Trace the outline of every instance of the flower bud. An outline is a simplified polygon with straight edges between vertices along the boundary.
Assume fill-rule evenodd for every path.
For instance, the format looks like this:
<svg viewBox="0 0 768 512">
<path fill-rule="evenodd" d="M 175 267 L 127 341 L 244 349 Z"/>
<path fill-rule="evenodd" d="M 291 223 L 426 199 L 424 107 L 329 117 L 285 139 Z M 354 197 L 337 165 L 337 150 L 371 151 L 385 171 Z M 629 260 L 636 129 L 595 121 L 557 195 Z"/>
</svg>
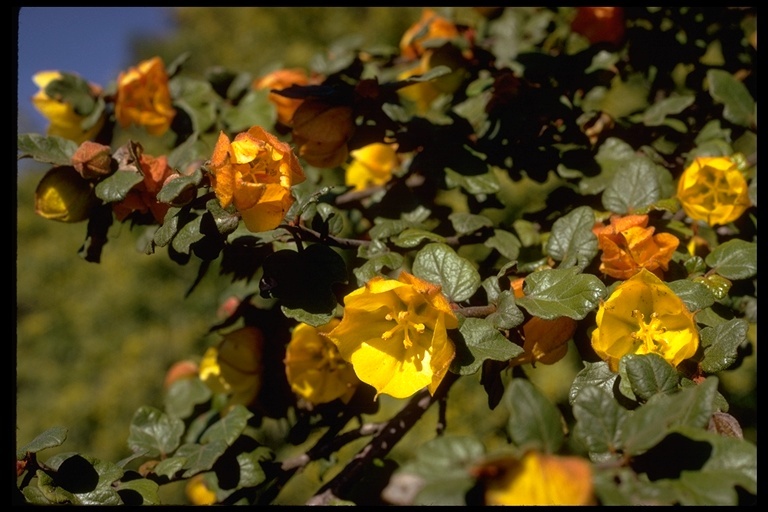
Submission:
<svg viewBox="0 0 768 512">
<path fill-rule="evenodd" d="M 81 176 L 86 179 L 95 179 L 111 174 L 114 168 L 111 156 L 111 147 L 90 141 L 85 141 L 77 149 L 72 158 L 72 163 L 74 167 Z"/>
<path fill-rule="evenodd" d="M 48 171 L 39 183 L 35 192 L 35 209 L 36 213 L 47 219 L 72 223 L 84 220 L 89 217 L 90 211 L 96 202 L 93 185 L 80 176 L 74 167 L 68 166 L 55 167 Z"/>
</svg>

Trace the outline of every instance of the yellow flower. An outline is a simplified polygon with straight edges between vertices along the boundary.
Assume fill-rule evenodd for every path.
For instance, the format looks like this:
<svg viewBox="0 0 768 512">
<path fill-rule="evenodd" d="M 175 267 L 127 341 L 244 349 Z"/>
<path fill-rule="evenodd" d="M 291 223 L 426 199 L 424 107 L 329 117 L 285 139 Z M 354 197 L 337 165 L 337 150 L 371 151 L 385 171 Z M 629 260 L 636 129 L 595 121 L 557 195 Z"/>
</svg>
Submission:
<svg viewBox="0 0 768 512">
<path fill-rule="evenodd" d="M 595 504 L 593 489 L 591 464 L 581 457 L 548 455 L 529 450 L 521 459 L 507 457 L 489 462 L 473 470 L 484 484 L 484 505 L 569 505 L 574 506 Z"/>
<path fill-rule="evenodd" d="M 79 222 L 88 218 L 93 207 L 99 203 L 94 192 L 94 184 L 84 179 L 71 165 L 51 168 L 39 182 L 35 192 L 35 210 L 37 214 L 47 219 L 70 223 Z"/>
<path fill-rule="evenodd" d="M 359 379 L 373 386 L 378 394 L 387 394 L 397 398 L 404 398 L 412 395 L 426 386 L 431 394 L 435 392 L 455 355 L 455 348 L 447 334 L 447 329 L 458 328 L 458 321 L 440 287 L 424 281 L 406 272 L 402 272 L 397 280 L 378 276 L 345 297 L 343 319 L 328 335 L 338 348 L 343 358 L 351 363 Z"/>
<path fill-rule="evenodd" d="M 289 187 L 305 181 L 304 172 L 289 145 L 257 126 L 253 126 L 246 132 L 238 133 L 233 142 L 221 131 L 210 164 L 212 175 L 212 185 L 221 204 L 225 209 L 232 203 L 240 213 L 248 230 L 255 232 L 260 232 L 275 229 L 281 222 L 294 200 Z"/>
<path fill-rule="evenodd" d="M 688 216 L 693 219 L 707 222 L 710 226 L 727 224 L 739 218 L 751 205 L 748 193 L 748 183 L 734 161 L 727 157 L 701 157 L 695 159 L 691 165 L 684 171 L 678 183 L 677 196 Z"/>
<path fill-rule="evenodd" d="M 117 120 L 121 126 L 126 127 L 132 124 L 143 126 L 149 134 L 156 136 L 163 135 L 169 128 L 175 116 L 176 112 L 173 107 L 168 84 L 168 78 L 163 61 L 158 56 L 148 60 L 142 61 L 139 65 L 121 73 L 118 77 L 117 84 L 118 89 L 115 104 L 115 113 Z"/>
<path fill-rule="evenodd" d="M 346 169 L 346 184 L 354 187 L 355 190 L 362 190 L 370 186 L 383 185 L 389 181 L 393 171 L 400 164 L 396 151 L 396 144 L 373 143 L 351 152 L 353 160 Z"/>
<path fill-rule="evenodd" d="M 313 404 L 327 403 L 339 398 L 346 403 L 351 399 L 359 382 L 351 365 L 342 359 L 336 346 L 325 335 L 340 323 L 340 319 L 334 319 L 327 324 L 317 328 L 304 323 L 298 324 L 293 331 L 291 340 L 287 347 L 285 361 L 287 379 L 294 392 Z"/>
<path fill-rule="evenodd" d="M 675 366 L 696 353 L 699 343 L 699 333 L 692 314 L 678 296 L 662 281 L 651 272 L 642 268 L 636 275 L 619 285 L 607 300 L 601 303 L 596 316 L 597 328 L 592 332 L 591 344 L 598 355 L 607 362 L 613 371 L 617 371 L 619 359 L 626 354 L 658 354 Z"/>
<path fill-rule="evenodd" d="M 599 246 L 602 251 L 600 270 L 607 275 L 619 279 L 627 279 L 638 272 L 642 268 L 646 268 L 661 278 L 661 272 L 667 270 L 669 262 L 679 244 L 679 239 L 670 233 L 661 233 L 654 235 L 654 227 L 647 227 L 648 215 L 628 215 L 626 216 L 612 216 L 608 226 L 604 226 L 599 222 L 593 229 L 593 233 L 597 236 Z"/>
<path fill-rule="evenodd" d="M 190 503 L 194 505 L 212 505 L 216 503 L 216 492 L 209 488 L 206 476 L 206 474 L 197 474 L 188 480 L 185 489 L 185 493 Z"/>
<path fill-rule="evenodd" d="M 36 109 L 42 113 L 50 122 L 46 133 L 51 136 L 59 136 L 73 141 L 79 144 L 96 136 L 103 126 L 104 122 L 104 116 L 100 117 L 92 126 L 83 126 L 89 113 L 78 113 L 73 105 L 59 98 L 51 97 L 45 92 L 46 88 L 55 81 L 64 79 L 62 73 L 55 71 L 43 71 L 34 75 L 32 79 L 40 89 L 32 98 L 32 102 Z M 91 93 L 95 95 L 94 86 L 91 86 Z"/>
<path fill-rule="evenodd" d="M 224 335 L 218 347 L 210 347 L 205 353 L 199 368 L 200 379 L 215 393 L 225 393 L 231 396 L 227 405 L 241 404 L 247 406 L 254 402 L 261 388 L 262 380 L 262 370 L 263 334 L 257 327 L 247 326 Z"/>
</svg>

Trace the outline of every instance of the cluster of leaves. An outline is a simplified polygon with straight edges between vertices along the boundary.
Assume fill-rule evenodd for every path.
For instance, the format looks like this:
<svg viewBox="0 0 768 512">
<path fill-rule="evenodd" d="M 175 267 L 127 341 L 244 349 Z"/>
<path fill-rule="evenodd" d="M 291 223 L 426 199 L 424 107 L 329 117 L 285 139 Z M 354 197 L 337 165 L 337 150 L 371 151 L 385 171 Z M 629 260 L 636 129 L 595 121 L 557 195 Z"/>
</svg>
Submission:
<svg viewBox="0 0 768 512">
<path fill-rule="evenodd" d="M 244 230 L 236 209 L 223 209 L 212 191 L 205 166 L 220 131 L 233 134 L 255 126 L 275 126 L 276 116 L 267 92 L 252 89 L 253 75 L 217 69 L 201 80 L 177 73 L 184 59 L 168 65 L 172 97 L 178 113 L 168 134 L 160 138 L 112 127 L 100 135 L 108 145 L 166 155 L 171 168 L 190 171 L 163 186 L 156 199 L 171 205 L 161 226 L 138 215 L 129 218 L 133 226 L 147 229 L 145 253 L 163 249 L 180 266 L 200 261 L 198 281 L 217 263 L 222 277 L 251 284 L 253 290 L 215 331 L 238 325 L 255 325 L 268 334 L 262 389 L 255 405 L 230 408 L 198 379 L 181 379 L 166 391 L 164 410 L 144 406 L 135 414 L 128 442 L 134 456 L 113 465 L 72 453 L 40 463 L 36 453 L 64 442 L 66 431 L 54 428 L 17 451 L 20 494 L 31 503 L 155 504 L 162 484 L 200 477 L 221 504 L 270 504 L 301 467 L 336 457 L 343 447 L 370 436 L 369 442 L 310 498 L 308 503 L 380 503 L 381 496 L 361 495 L 360 482 L 401 504 L 482 504 L 482 483 L 471 470 L 493 454 L 478 437 L 441 435 L 444 425 L 405 464 L 386 464 L 388 452 L 435 401 L 444 409 L 466 406 L 448 398 L 454 381 L 478 376 L 488 410 L 504 407 L 507 419 L 503 432 L 510 449 L 580 455 L 592 463 L 595 499 L 602 505 L 653 504 L 738 504 L 756 496 L 756 446 L 742 437 L 741 428 L 719 386 L 718 373 L 736 367 L 750 350 L 749 325 L 756 325 L 756 177 L 749 182 L 751 208 L 734 223 L 718 228 L 688 220 L 674 198 L 674 183 L 692 157 L 744 153 L 753 165 L 756 160 L 755 49 L 747 43 L 751 10 L 626 8 L 623 42 L 590 43 L 570 30 L 571 9 L 504 8 L 459 28 L 464 37 L 437 43 L 432 50 L 454 64 L 401 80 L 403 65 L 397 50 L 363 51 L 352 47 L 315 62 L 323 84 L 293 87 L 283 95 L 353 108 L 356 130 L 346 143 L 350 151 L 381 140 L 396 144 L 406 162 L 385 186 L 353 194 L 344 185 L 343 168 L 304 167 L 308 179 L 293 189 L 296 201 L 279 228 L 259 234 Z M 283 370 L 284 348 L 297 321 L 320 327 L 339 313 L 345 295 L 374 277 L 404 270 L 439 286 L 461 320 L 451 337 L 458 350 L 447 377 L 434 396 L 420 391 L 390 418 L 365 422 L 381 413 L 370 387 L 362 386 L 350 402 L 308 407 L 291 394 Z M 619 282 L 602 274 L 594 222 L 611 214 L 647 214 L 656 230 L 675 234 L 681 241 L 664 279 L 696 316 L 702 346 L 694 361 L 676 368 L 655 354 L 625 356 L 615 374 L 589 345 L 598 305 Z M 524 352 L 520 329 L 533 316 L 546 320 L 567 317 L 579 323 L 571 342 L 583 363 L 569 387 L 568 404 L 556 404 L 508 362 Z M 56 165 L 69 165 L 78 144 L 59 138 L 26 133 L 17 140 L 21 156 Z M 459 85 L 422 112 L 399 96 L 401 89 L 446 77 L 461 68 Z M 110 208 L 97 208 L 89 220 L 82 257 L 97 262 L 113 220 Z M 121 202 L 142 177 L 139 172 L 116 172 L 100 180 L 94 192 L 103 205 Z M 525 276 L 525 296 L 516 298 L 509 281 Z M 707 248 L 691 253 L 687 243 L 704 239 Z M 412 482 L 394 499 L 392 482 Z M 311 445 L 297 457 L 291 447 Z"/>
</svg>

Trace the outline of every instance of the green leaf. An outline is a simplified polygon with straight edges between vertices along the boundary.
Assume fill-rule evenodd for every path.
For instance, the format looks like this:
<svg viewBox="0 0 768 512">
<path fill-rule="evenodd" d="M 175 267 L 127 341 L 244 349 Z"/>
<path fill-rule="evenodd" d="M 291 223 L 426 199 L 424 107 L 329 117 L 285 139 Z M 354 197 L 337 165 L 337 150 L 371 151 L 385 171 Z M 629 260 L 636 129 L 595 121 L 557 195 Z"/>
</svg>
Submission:
<svg viewBox="0 0 768 512">
<path fill-rule="evenodd" d="M 178 206 L 184 203 L 179 201 L 180 196 L 188 191 L 195 191 L 202 180 L 202 171 L 198 168 L 193 171 L 191 175 L 182 175 L 164 184 L 160 191 L 157 194 L 157 200 L 161 202 Z M 193 200 L 196 195 L 192 195 Z"/>
<path fill-rule="evenodd" d="M 17 460 L 21 460 L 25 457 L 27 452 L 32 453 L 36 453 L 48 448 L 52 448 L 57 447 L 63 444 L 67 437 L 68 429 L 64 427 L 58 426 L 49 429 L 39 435 L 29 443 L 17 449 L 16 456 Z"/>
<path fill-rule="evenodd" d="M 228 446 L 225 440 L 221 439 L 217 439 L 205 444 L 188 443 L 179 447 L 174 456 L 185 458 L 183 467 L 186 471 L 181 475 L 186 478 L 211 469 L 215 463 L 224 453 Z"/>
<path fill-rule="evenodd" d="M 623 443 L 626 455 L 639 455 L 658 443 L 675 427 L 688 426 L 699 428 L 705 428 L 708 424 L 710 418 L 715 409 L 714 403 L 717 392 L 718 379 L 714 377 L 709 377 L 700 384 L 684 389 L 675 395 L 658 394 L 653 396 L 630 416 L 624 424 L 623 437 Z"/>
<path fill-rule="evenodd" d="M 611 371 L 607 363 L 603 361 L 593 363 L 585 361 L 583 369 L 577 373 L 571 385 L 569 392 L 569 402 L 572 406 L 581 391 L 590 387 L 597 387 L 611 394 L 614 383 L 617 378 L 617 374 Z"/>
<path fill-rule="evenodd" d="M 399 247 L 408 248 L 414 248 L 421 244 L 424 239 L 430 240 L 436 242 L 444 242 L 446 238 L 427 230 L 416 228 L 406 228 L 400 233 L 392 238 L 392 242 Z"/>
<path fill-rule="evenodd" d="M 654 203 L 660 199 L 660 185 L 654 165 L 649 159 L 637 157 L 626 162 L 615 174 L 610 184 L 603 193 L 602 203 L 606 210 L 620 214 L 632 213 Z"/>
<path fill-rule="evenodd" d="M 576 208 L 564 216 L 557 219 L 552 226 L 552 230 L 545 247 L 546 252 L 556 260 L 561 262 L 559 268 L 566 268 L 575 266 L 582 270 L 588 265 L 596 255 L 598 251 L 597 237 L 591 232 L 595 222 L 595 215 L 590 207 L 584 206 Z"/>
<path fill-rule="evenodd" d="M 217 101 L 218 97 L 208 81 L 178 75 L 169 81 L 169 88 L 174 99 L 174 105 L 185 111 L 190 117 L 194 132 L 200 134 L 206 132 L 216 121 Z"/>
<path fill-rule="evenodd" d="M 17 137 L 17 151 L 20 152 L 17 158 L 32 158 L 37 161 L 51 164 L 61 166 L 71 165 L 71 161 L 72 157 L 78 148 L 77 144 L 71 140 L 56 136 L 45 136 L 33 133 L 19 134 Z"/>
<path fill-rule="evenodd" d="M 206 236 L 201 233 L 201 222 L 203 218 L 202 216 L 196 216 L 181 227 L 173 238 L 171 245 L 173 249 L 182 254 L 189 254 L 191 245 L 201 240 Z"/>
<path fill-rule="evenodd" d="M 498 361 L 506 361 L 515 357 L 522 353 L 523 349 L 506 338 L 486 319 L 468 318 L 461 323 L 459 330 L 465 341 L 466 351 L 462 345 L 457 345 L 457 353 L 450 367 L 450 371 L 462 375 L 474 374 L 479 370 L 485 360 L 490 359 Z"/>
<path fill-rule="evenodd" d="M 237 404 L 233 408 L 229 410 L 225 416 L 211 426 L 204 434 L 201 438 L 201 443 L 208 443 L 217 440 L 224 440 L 227 445 L 231 445 L 242 433 L 247 425 L 248 419 L 253 417 L 253 413 L 241 404 Z"/>
<path fill-rule="evenodd" d="M 668 115 L 674 115 L 682 112 L 695 102 L 695 96 L 691 94 L 683 96 L 672 96 L 661 100 L 652 105 L 643 112 L 643 124 L 647 126 L 658 126 L 664 124 L 665 120 Z"/>
<path fill-rule="evenodd" d="M 164 476 L 171 479 L 180 471 L 182 470 L 186 461 L 186 457 L 180 456 L 172 456 L 174 457 L 169 457 L 161 461 L 153 468 L 153 472 L 159 476 Z"/>
<path fill-rule="evenodd" d="M 720 245 L 705 257 L 705 262 L 720 275 L 726 278 L 735 280 L 750 278 L 757 275 L 757 248 L 756 243 L 746 241 L 738 239 L 732 239 Z"/>
<path fill-rule="evenodd" d="M 704 352 L 704 356 L 700 363 L 702 371 L 712 374 L 729 369 L 738 359 L 738 348 L 747 342 L 748 322 L 743 319 L 733 319 L 728 322 L 711 327 L 706 327 L 701 330 L 701 342 Z"/>
<path fill-rule="evenodd" d="M 404 259 L 402 255 L 392 252 L 376 255 L 372 257 L 362 265 L 353 270 L 359 285 L 363 285 L 375 276 L 380 275 L 382 269 L 386 267 L 392 270 L 396 270 L 402 266 Z"/>
<path fill-rule="evenodd" d="M 144 177 L 140 172 L 127 170 L 118 170 L 98 183 L 95 188 L 96 196 L 107 203 L 118 202 L 123 200 L 134 186 L 143 181 Z"/>
<path fill-rule="evenodd" d="M 203 403 L 211 398 L 211 392 L 209 387 L 201 380 L 197 378 L 185 378 L 172 383 L 166 392 L 164 399 L 164 405 L 165 411 L 169 416 L 183 419 L 189 417 L 193 412 L 196 405 Z"/>
<path fill-rule="evenodd" d="M 626 374 L 633 393 L 642 400 L 647 400 L 654 395 L 661 393 L 666 394 L 676 391 L 679 383 L 679 379 L 676 369 L 663 358 L 657 354 L 640 355 L 632 354 L 626 356 L 622 359 L 626 365 Z"/>
<path fill-rule="evenodd" d="M 239 467 L 240 475 L 238 484 L 238 488 L 254 487 L 265 481 L 266 477 L 264 470 L 260 463 L 263 461 L 273 460 L 274 455 L 270 449 L 266 447 L 260 447 L 251 452 L 238 454 L 237 459 Z"/>
<path fill-rule="evenodd" d="M 756 125 L 756 103 L 744 84 L 727 71 L 719 69 L 710 69 L 707 73 L 707 79 L 709 86 L 709 92 L 714 100 L 724 105 L 723 117 L 734 124 L 746 127 L 750 127 Z"/>
<path fill-rule="evenodd" d="M 689 311 L 694 312 L 710 307 L 715 301 L 715 297 L 706 285 L 700 282 L 687 279 L 682 279 L 667 283 L 670 288 L 684 303 Z"/>
<path fill-rule="evenodd" d="M 579 269 L 575 267 L 564 269 L 547 269 L 529 274 L 525 279 L 525 296 L 516 300 L 517 305 L 527 310 L 530 314 L 546 319 L 553 319 L 561 316 L 565 316 L 577 320 L 581 320 L 591 311 L 597 307 L 601 298 L 605 296 L 606 290 L 605 285 L 595 275 L 581 274 Z"/>
<path fill-rule="evenodd" d="M 114 486 L 123 503 L 127 505 L 162 505 L 161 501 L 158 496 L 159 485 L 155 482 L 144 478 L 119 482 Z M 130 502 L 126 502 L 126 491 L 130 491 L 131 497 Z M 142 500 L 136 503 L 136 494 Z"/>
<path fill-rule="evenodd" d="M 226 105 L 223 110 L 220 116 L 220 120 L 227 125 L 229 131 L 235 133 L 245 131 L 254 126 L 273 126 L 277 117 L 275 107 L 269 100 L 269 90 L 249 90 L 237 105 Z"/>
<path fill-rule="evenodd" d="M 500 293 L 496 300 L 496 311 L 487 316 L 486 320 L 490 322 L 495 329 L 511 329 L 521 324 L 524 320 L 524 316 L 522 312 L 517 306 L 515 300 L 514 293 L 508 289 Z"/>
<path fill-rule="evenodd" d="M 171 417 L 156 408 L 142 405 L 135 413 L 132 420 L 128 442 L 130 449 L 135 452 L 144 451 L 148 457 L 164 456 L 173 452 L 178 446 L 184 430 L 184 424 L 180 419 Z"/>
<path fill-rule="evenodd" d="M 469 299 L 480 286 L 480 275 L 473 265 L 467 260 L 461 257 L 449 246 L 439 243 L 430 243 L 416 254 L 412 267 L 414 275 L 422 279 L 441 286 L 443 292 L 451 302 L 459 302 Z"/>
<path fill-rule="evenodd" d="M 161 247 L 168 245 L 176 234 L 178 230 L 182 216 L 187 217 L 189 214 L 189 206 L 182 208 L 173 207 L 169 208 L 164 218 L 163 223 L 155 232 L 153 236 L 153 243 Z"/>
<path fill-rule="evenodd" d="M 503 400 L 510 413 L 507 425 L 507 430 L 513 443 L 522 449 L 532 448 L 550 454 L 557 453 L 564 441 L 563 419 L 557 407 L 539 391 L 529 380 L 517 378 L 511 381 L 504 394 Z"/>
<path fill-rule="evenodd" d="M 451 188 L 460 187 L 469 194 L 476 196 L 481 196 L 489 194 L 494 194 L 500 190 L 500 185 L 494 173 L 489 172 L 482 174 L 469 176 L 461 174 L 446 167 L 445 173 L 446 179 L 446 187 Z"/>
<path fill-rule="evenodd" d="M 494 235 L 486 240 L 484 244 L 487 247 L 497 250 L 501 255 L 510 260 L 513 261 L 518 258 L 522 244 L 518 237 L 507 231 L 500 229 L 494 229 Z"/>
<path fill-rule="evenodd" d="M 466 212 L 453 212 L 448 217 L 451 222 L 453 227 L 457 234 L 462 235 L 473 233 L 483 228 L 492 227 L 494 223 L 487 217 Z"/>
<path fill-rule="evenodd" d="M 629 416 L 629 412 L 622 408 L 614 398 L 608 387 L 586 384 L 579 387 L 579 391 L 572 403 L 574 417 L 576 421 L 573 434 L 576 438 L 583 442 L 591 454 L 602 454 L 617 453 L 622 448 L 621 441 L 622 426 Z"/>
</svg>

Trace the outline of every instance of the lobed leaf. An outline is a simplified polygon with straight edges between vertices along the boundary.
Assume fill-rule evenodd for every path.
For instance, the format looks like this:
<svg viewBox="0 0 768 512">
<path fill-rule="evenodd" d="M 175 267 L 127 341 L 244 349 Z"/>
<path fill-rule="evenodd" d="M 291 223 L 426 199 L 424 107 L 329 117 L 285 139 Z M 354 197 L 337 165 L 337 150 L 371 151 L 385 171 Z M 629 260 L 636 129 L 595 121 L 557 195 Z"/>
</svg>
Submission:
<svg viewBox="0 0 768 512">
<path fill-rule="evenodd" d="M 458 255 L 454 250 L 445 244 L 437 243 L 430 243 L 417 253 L 412 266 L 413 274 L 422 279 L 441 286 L 443 292 L 452 302 L 459 302 L 469 299 L 477 290 L 480 286 L 480 275 L 473 265 L 467 260 Z"/>
<path fill-rule="evenodd" d="M 529 380 L 516 378 L 512 380 L 506 390 L 503 399 L 510 413 L 507 425 L 507 431 L 513 443 L 522 448 L 529 448 L 552 454 L 557 453 L 564 441 L 563 419 L 557 407 L 540 391 Z"/>
<path fill-rule="evenodd" d="M 546 319 L 552 319 L 562 316 L 566 316 L 575 320 L 580 320 L 597 307 L 601 298 L 605 296 L 606 290 L 605 285 L 595 275 L 582 274 L 576 266 L 565 269 L 548 269 L 531 273 L 525 279 L 525 296 L 515 302 L 531 314 Z"/>
</svg>

